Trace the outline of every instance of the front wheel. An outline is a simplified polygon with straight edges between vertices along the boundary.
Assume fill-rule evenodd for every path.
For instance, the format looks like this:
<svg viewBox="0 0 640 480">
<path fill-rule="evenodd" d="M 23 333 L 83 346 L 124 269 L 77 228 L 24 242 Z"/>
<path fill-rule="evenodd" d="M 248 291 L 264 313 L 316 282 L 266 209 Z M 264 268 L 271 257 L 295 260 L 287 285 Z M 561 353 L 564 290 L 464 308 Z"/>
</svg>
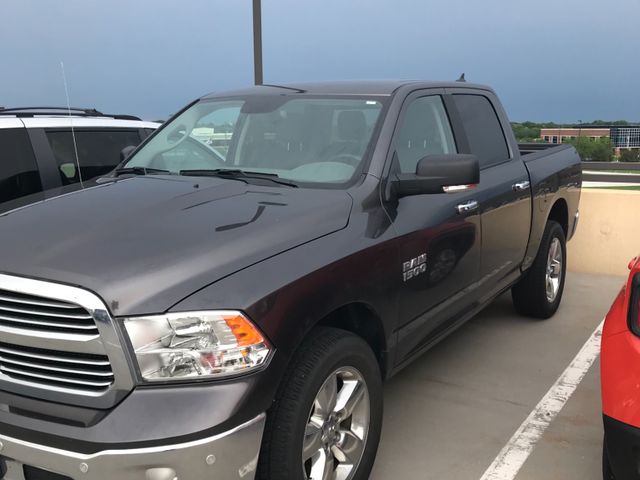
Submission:
<svg viewBox="0 0 640 480">
<path fill-rule="evenodd" d="M 564 231 L 559 223 L 551 220 L 547 222 L 537 255 L 532 265 L 525 275 L 512 289 L 512 297 L 516 310 L 521 314 L 538 318 L 545 319 L 554 315 L 558 308 L 563 294 L 566 270 L 566 241 Z"/>
<path fill-rule="evenodd" d="M 268 413 L 258 471 L 258 479 L 325 480 L 366 480 L 372 468 L 380 437 L 382 418 L 382 380 L 377 360 L 366 342 L 349 332 L 333 328 L 318 328 L 311 332 L 308 340 L 303 343 L 291 363 L 274 404 Z"/>
</svg>

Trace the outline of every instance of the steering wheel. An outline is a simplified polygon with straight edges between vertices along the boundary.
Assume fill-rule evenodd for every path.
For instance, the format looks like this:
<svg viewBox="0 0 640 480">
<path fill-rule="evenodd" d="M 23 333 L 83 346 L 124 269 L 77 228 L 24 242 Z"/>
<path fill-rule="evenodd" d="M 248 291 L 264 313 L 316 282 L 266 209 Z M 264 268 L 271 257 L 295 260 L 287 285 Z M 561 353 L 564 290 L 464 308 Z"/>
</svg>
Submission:
<svg viewBox="0 0 640 480">
<path fill-rule="evenodd" d="M 334 162 L 343 163 L 349 165 L 355 168 L 358 166 L 362 159 L 358 156 L 353 154 L 342 153 L 335 156 L 329 161 Z"/>
</svg>

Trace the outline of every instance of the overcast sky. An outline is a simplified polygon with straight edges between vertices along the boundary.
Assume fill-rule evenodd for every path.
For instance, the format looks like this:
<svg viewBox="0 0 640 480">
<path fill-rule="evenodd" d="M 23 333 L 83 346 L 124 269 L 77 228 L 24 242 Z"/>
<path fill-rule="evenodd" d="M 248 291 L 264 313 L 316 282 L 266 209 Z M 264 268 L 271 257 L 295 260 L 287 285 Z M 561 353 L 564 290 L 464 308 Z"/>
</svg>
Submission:
<svg viewBox="0 0 640 480">
<path fill-rule="evenodd" d="M 341 79 L 412 78 L 435 80 L 454 80 L 464 71 L 468 80 L 494 86 L 513 120 L 572 122 L 599 119 L 640 121 L 640 0 L 533 0 L 263 0 L 265 83 Z M 0 106 L 66 105 L 60 62 L 65 64 L 72 105 L 93 107 L 109 112 L 138 114 L 147 119 L 164 118 L 201 94 L 252 84 L 251 0 L 0 0 Z"/>
</svg>

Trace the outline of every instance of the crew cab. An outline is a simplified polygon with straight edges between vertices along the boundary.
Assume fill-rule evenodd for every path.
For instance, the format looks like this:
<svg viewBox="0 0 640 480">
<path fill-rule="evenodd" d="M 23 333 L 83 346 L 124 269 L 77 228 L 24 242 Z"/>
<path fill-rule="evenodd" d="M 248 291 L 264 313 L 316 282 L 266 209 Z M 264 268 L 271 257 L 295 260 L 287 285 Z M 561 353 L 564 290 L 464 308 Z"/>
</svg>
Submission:
<svg viewBox="0 0 640 480">
<path fill-rule="evenodd" d="M 85 182 L 111 171 L 121 160 L 120 154 L 125 147 L 136 146 L 158 127 L 158 123 L 146 122 L 135 116 L 105 114 L 94 109 L 46 107 L 0 108 L 0 212 L 65 193 L 83 186 Z"/>
<path fill-rule="evenodd" d="M 538 318 L 550 318 L 560 305 L 565 278 L 566 242 L 576 230 L 582 176 L 579 157 L 571 146 L 519 148 L 499 99 L 489 87 L 459 82 L 340 82 L 256 87 L 203 97 L 187 106 L 138 147 L 118 168 L 86 189 L 1 215 L 2 249 L 0 263 L 0 441 L 8 478 L 105 479 L 143 480 L 260 479 L 366 480 L 374 462 L 382 425 L 382 383 L 510 288 L 517 311 Z"/>
<path fill-rule="evenodd" d="M 602 405 L 605 436 L 603 448 L 603 480 L 633 480 L 638 478 L 638 465 L 640 465 L 640 416 L 637 406 L 640 395 L 637 388 L 640 377 L 640 308 L 640 257 L 636 257 L 629 264 L 630 273 L 627 281 L 616 298 L 605 319 L 601 343 L 601 371 Z"/>
</svg>

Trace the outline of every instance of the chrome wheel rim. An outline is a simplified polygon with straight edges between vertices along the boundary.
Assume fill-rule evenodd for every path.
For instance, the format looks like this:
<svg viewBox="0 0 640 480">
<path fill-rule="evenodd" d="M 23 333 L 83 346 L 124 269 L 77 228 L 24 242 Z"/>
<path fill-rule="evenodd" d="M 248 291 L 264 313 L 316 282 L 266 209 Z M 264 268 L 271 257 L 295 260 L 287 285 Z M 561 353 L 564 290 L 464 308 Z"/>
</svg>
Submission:
<svg viewBox="0 0 640 480">
<path fill-rule="evenodd" d="M 559 238 L 553 238 L 553 239 L 549 248 L 546 271 L 546 295 L 547 299 L 550 303 L 554 302 L 559 292 L 562 274 L 563 258 L 563 254 L 561 244 Z"/>
<path fill-rule="evenodd" d="M 344 367 L 335 371 L 327 378 L 318 392 L 311 408 L 304 436 L 302 450 L 302 467 L 305 480 L 351 480 L 356 473 L 364 452 L 370 425 L 370 400 L 367 385 L 362 375 L 356 368 Z"/>
</svg>

